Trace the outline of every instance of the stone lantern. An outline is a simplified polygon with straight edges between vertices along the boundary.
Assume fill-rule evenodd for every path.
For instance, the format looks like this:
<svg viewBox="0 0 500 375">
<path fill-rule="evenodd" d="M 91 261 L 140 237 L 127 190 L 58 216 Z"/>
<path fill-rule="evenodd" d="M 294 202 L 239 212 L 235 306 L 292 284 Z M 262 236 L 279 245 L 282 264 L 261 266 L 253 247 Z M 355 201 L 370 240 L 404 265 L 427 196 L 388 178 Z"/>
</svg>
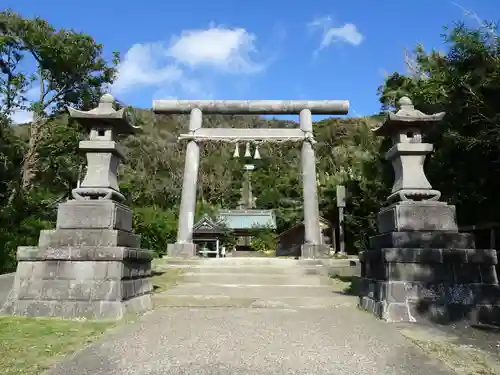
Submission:
<svg viewBox="0 0 500 375">
<path fill-rule="evenodd" d="M 3 312 L 15 315 L 44 316 L 97 319 L 119 319 L 129 312 L 141 312 L 151 308 L 151 261 L 154 255 L 151 251 L 140 248 L 140 237 L 132 232 L 132 210 L 123 203 L 124 197 L 119 191 L 116 173 L 124 152 L 116 140 L 117 134 L 130 134 L 138 129 L 127 120 L 124 110 L 115 111 L 113 97 L 107 93 L 101 99 L 97 108 L 87 112 L 69 109 L 70 115 L 89 130 L 89 140 L 80 142 L 79 148 L 86 153 L 88 163 L 86 175 L 81 185 L 72 191 L 73 199 L 58 205 L 56 230 L 41 230 L 38 247 L 19 247 L 17 254 L 18 264 L 13 289 L 7 302 L 2 308 Z"/>
<path fill-rule="evenodd" d="M 425 176 L 423 167 L 426 155 L 433 151 L 433 144 L 422 143 L 422 135 L 444 117 L 444 113 L 428 115 L 416 110 L 409 98 L 404 97 L 399 100 L 400 108 L 396 113 L 390 113 L 382 126 L 375 130 L 375 134 L 392 138 L 392 145 L 385 158 L 392 162 L 395 174 L 395 181 L 390 195 L 387 200 L 388 205 L 380 210 L 377 217 L 379 234 L 370 238 L 370 249 L 360 252 L 361 274 L 359 306 L 385 320 L 392 322 L 416 322 L 428 319 L 441 322 L 460 319 L 470 319 L 473 323 L 498 321 L 500 293 L 496 271 L 497 257 L 495 249 L 476 249 L 473 234 L 458 232 L 455 206 L 439 201 L 441 193 L 433 188 Z"/>
<path fill-rule="evenodd" d="M 72 108 L 68 109 L 71 117 L 75 119 L 89 131 L 89 140 L 81 141 L 78 148 L 86 154 L 87 162 L 87 172 L 80 186 L 72 191 L 73 196 L 76 200 L 89 199 L 109 199 L 117 201 L 124 201 L 124 196 L 120 193 L 117 178 L 117 170 L 120 162 L 124 157 L 124 152 L 122 148 L 117 142 L 117 136 L 121 134 L 133 134 L 140 128 L 132 125 L 128 120 L 124 109 L 114 110 L 114 98 L 109 94 L 103 95 L 97 108 L 89 111 L 80 111 Z"/>
<path fill-rule="evenodd" d="M 373 131 L 378 136 L 390 136 L 393 144 L 384 157 L 392 162 L 395 178 L 391 193 L 387 200 L 390 205 L 378 213 L 378 225 L 381 233 L 397 230 L 434 230 L 457 231 L 455 207 L 439 201 L 441 194 L 438 190 L 433 189 L 424 172 L 424 164 L 426 156 L 433 151 L 433 145 L 422 141 L 422 135 L 443 118 L 445 113 L 430 115 L 425 114 L 415 109 L 410 99 L 403 96 L 399 101 L 400 109 L 395 113 L 390 113 L 383 125 Z"/>
<path fill-rule="evenodd" d="M 423 166 L 427 155 L 433 151 L 433 145 L 428 143 L 422 143 L 422 134 L 444 118 L 445 112 L 432 115 L 427 115 L 415 109 L 409 98 L 404 97 L 399 100 L 400 110 L 395 113 L 390 113 L 388 118 L 384 124 L 373 132 L 377 135 L 391 137 L 393 146 L 386 154 L 386 159 L 392 162 L 395 174 L 395 181 L 392 189 L 392 193 L 388 198 L 388 202 L 399 201 L 423 201 L 428 200 L 435 201 L 439 200 L 441 193 L 433 189 L 426 177 Z"/>
</svg>

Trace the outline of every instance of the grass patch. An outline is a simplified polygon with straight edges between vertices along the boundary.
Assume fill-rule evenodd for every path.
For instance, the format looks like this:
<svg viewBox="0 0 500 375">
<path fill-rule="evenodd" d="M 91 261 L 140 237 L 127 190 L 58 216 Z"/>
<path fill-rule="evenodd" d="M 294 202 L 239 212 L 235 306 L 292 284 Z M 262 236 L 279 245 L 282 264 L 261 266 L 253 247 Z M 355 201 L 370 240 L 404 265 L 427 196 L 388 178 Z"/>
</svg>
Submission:
<svg viewBox="0 0 500 375">
<path fill-rule="evenodd" d="M 334 276 L 330 278 L 335 292 L 344 293 L 344 294 L 358 296 L 359 294 L 359 288 L 360 278 L 356 276 L 344 277 L 338 276 Z"/>
<path fill-rule="evenodd" d="M 334 253 L 332 256 L 333 259 L 348 259 L 353 256 L 350 256 L 346 253 L 342 253 L 336 252 L 338 253 Z"/>
<path fill-rule="evenodd" d="M 177 284 L 181 279 L 183 271 L 179 268 L 172 268 L 168 269 L 157 270 L 153 271 L 153 275 L 152 280 L 154 288 L 154 293 L 159 293 L 164 292 L 173 286 L 177 285 Z"/>
<path fill-rule="evenodd" d="M 164 258 L 154 258 L 151 263 L 151 268 L 154 270 L 158 269 L 160 267 L 168 264 L 168 261 Z"/>
<path fill-rule="evenodd" d="M 117 322 L 105 321 L 67 320 L 52 318 L 10 317 L 0 317 L 0 375 L 31 375 L 40 374 L 51 367 L 64 356 L 73 353 L 96 340 L 111 328 L 118 328 L 124 324 L 132 323 L 137 318 L 137 314 L 132 314 Z M 154 293 L 160 293 L 177 284 L 183 272 L 179 269 L 172 268 L 165 270 L 157 270 L 153 271 L 152 281 L 155 288 Z"/>
<path fill-rule="evenodd" d="M 470 375 L 499 375 L 499 372 L 493 368 L 491 362 L 480 351 L 468 347 L 466 348 L 449 342 L 427 341 L 420 340 L 409 338 L 413 343 L 421 348 L 425 352 L 430 355 L 435 357 L 450 367 L 459 374 Z"/>
<path fill-rule="evenodd" d="M 0 371 L 1 375 L 30 375 L 39 374 L 50 367 L 62 356 L 73 353 L 78 349 L 94 341 L 109 328 L 113 327 L 116 323 L 108 322 L 74 321 L 44 318 L 13 317 L 0 317 Z"/>
<path fill-rule="evenodd" d="M 267 250 L 265 251 L 260 251 L 261 256 L 264 257 L 276 257 L 276 251 L 274 250 Z"/>
</svg>

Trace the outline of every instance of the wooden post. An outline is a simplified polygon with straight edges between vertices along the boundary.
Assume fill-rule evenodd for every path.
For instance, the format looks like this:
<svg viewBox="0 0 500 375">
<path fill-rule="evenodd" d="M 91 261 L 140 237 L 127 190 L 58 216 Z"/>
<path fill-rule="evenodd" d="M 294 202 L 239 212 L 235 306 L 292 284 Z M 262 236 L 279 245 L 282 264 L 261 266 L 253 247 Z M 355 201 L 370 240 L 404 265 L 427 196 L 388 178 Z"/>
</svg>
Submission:
<svg viewBox="0 0 500 375">
<path fill-rule="evenodd" d="M 344 185 L 338 185 L 336 193 L 337 197 L 338 216 L 339 234 L 339 254 L 345 254 L 345 249 L 344 228 L 344 209 L 346 202 L 345 203 L 346 190 Z"/>
<path fill-rule="evenodd" d="M 344 207 L 339 207 L 339 253 L 341 254 L 345 254 L 345 247 L 344 228 Z"/>
</svg>

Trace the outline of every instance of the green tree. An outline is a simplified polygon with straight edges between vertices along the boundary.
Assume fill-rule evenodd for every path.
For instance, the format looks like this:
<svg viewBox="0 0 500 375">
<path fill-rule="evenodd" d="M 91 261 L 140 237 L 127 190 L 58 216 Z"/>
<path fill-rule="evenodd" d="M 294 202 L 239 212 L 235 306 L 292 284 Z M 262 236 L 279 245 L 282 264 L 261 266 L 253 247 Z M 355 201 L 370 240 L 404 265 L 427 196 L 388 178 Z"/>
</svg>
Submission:
<svg viewBox="0 0 500 375">
<path fill-rule="evenodd" d="M 158 257 L 166 254 L 167 244 L 175 242 L 176 236 L 177 212 L 170 210 L 164 210 L 158 207 L 147 206 L 145 207 L 138 207 L 134 209 L 133 224 L 136 233 L 141 234 L 141 246 L 154 251 Z"/>
<path fill-rule="evenodd" d="M 11 10 L 0 12 L 0 30 L 2 34 L 0 41 L 0 52 L 3 58 L 1 87 L 0 92 L 4 96 L 0 98 L 8 107 L 9 111 L 28 108 L 33 114 L 33 120 L 30 127 L 29 143 L 24 158 L 22 176 L 22 188 L 30 190 L 39 167 L 39 158 L 40 144 L 44 136 L 47 117 L 64 111 L 69 104 L 81 108 L 88 108 L 96 104 L 97 100 L 101 95 L 106 84 L 113 83 L 119 56 L 114 52 L 111 65 L 103 58 L 103 46 L 95 42 L 92 37 L 72 30 L 56 29 L 42 18 L 26 19 Z M 35 67 L 32 71 L 21 72 L 13 69 L 19 67 L 19 61 L 31 57 Z M 28 81 L 38 88 L 37 98 L 30 102 L 27 97 Z"/>
<path fill-rule="evenodd" d="M 498 162 L 500 147 L 497 141 L 500 130 L 500 113 L 498 105 L 498 98 L 500 94 L 500 41 L 493 25 L 474 29 L 469 28 L 462 24 L 458 24 L 447 30 L 443 37 L 448 46 L 446 53 L 435 51 L 426 52 L 421 45 L 414 51 L 414 58 L 421 73 L 419 76 L 403 76 L 398 73 L 391 75 L 379 89 L 380 99 L 383 108 L 392 108 L 399 95 L 407 95 L 411 97 L 416 107 L 426 113 L 447 112 L 446 118 L 427 135 L 427 139 L 435 145 L 436 152 L 428 162 L 427 173 L 432 185 L 443 192 L 443 198 L 456 205 L 459 222 L 463 224 L 475 224 L 479 222 L 496 221 L 500 219 L 500 211 L 497 203 L 500 197 L 500 168 Z"/>
<path fill-rule="evenodd" d="M 250 247 L 257 251 L 266 253 L 275 251 L 277 244 L 277 235 L 275 229 L 268 226 L 253 226 L 250 232 L 251 240 Z"/>
<path fill-rule="evenodd" d="M 9 117 L 16 110 L 23 110 L 27 109 L 24 103 L 26 99 L 24 95 L 29 87 L 29 80 L 20 70 L 20 65 L 24 57 L 20 50 L 20 45 L 15 39 L 7 37 L 2 24 L 0 24 L 0 99 L 0 113 L 4 116 Z"/>
<path fill-rule="evenodd" d="M 11 10 L 0 12 L 0 181 L 0 219 L 2 226 L 0 233 L 0 270 L 10 270 L 15 264 L 15 251 L 17 246 L 37 244 L 39 228 L 52 227 L 55 216 L 56 203 L 65 198 L 76 183 L 82 159 L 76 151 L 78 143 L 83 135 L 78 125 L 61 114 L 68 105 L 87 109 L 96 104 L 98 98 L 115 76 L 118 55 L 114 54 L 110 65 L 103 59 L 103 47 L 89 36 L 70 30 L 56 29 L 40 18 L 26 19 Z M 20 110 L 33 112 L 34 118 L 30 124 L 13 127 L 8 117 Z M 34 100 L 32 94 L 34 87 L 38 91 Z"/>
<path fill-rule="evenodd" d="M 344 185 L 347 191 L 344 226 L 345 232 L 346 250 L 350 253 L 355 253 L 368 247 L 368 238 L 377 233 L 376 220 L 376 215 L 389 193 L 391 175 L 387 176 L 387 167 L 382 159 L 383 154 L 387 147 L 381 140 L 373 134 L 372 129 L 379 123 L 380 119 L 376 118 L 359 118 L 346 120 L 336 119 L 328 119 L 316 124 L 318 131 L 318 153 L 320 157 L 318 168 L 318 188 L 320 200 L 320 211 L 324 217 L 334 224 L 338 221 L 338 211 L 336 199 L 337 185 Z"/>
</svg>

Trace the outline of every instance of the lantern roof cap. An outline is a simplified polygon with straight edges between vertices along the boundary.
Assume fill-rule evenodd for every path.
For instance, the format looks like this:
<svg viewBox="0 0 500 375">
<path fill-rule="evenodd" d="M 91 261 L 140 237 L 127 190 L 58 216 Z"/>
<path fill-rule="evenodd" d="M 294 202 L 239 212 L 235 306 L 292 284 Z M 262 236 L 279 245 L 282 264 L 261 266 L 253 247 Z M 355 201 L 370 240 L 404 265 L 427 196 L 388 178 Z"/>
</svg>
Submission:
<svg viewBox="0 0 500 375">
<path fill-rule="evenodd" d="M 97 107 L 88 111 L 82 111 L 69 107 L 68 110 L 71 117 L 76 119 L 79 123 L 88 128 L 91 128 L 101 126 L 110 126 L 119 133 L 124 134 L 132 134 L 142 129 L 138 126 L 133 125 L 133 120 L 130 111 L 126 111 L 125 108 L 117 110 L 115 108 L 115 99 L 111 94 L 107 93 L 101 97 Z"/>
<path fill-rule="evenodd" d="M 376 135 L 393 135 L 405 131 L 410 128 L 419 129 L 424 132 L 432 127 L 436 123 L 444 118 L 445 112 L 430 115 L 426 114 L 415 108 L 410 98 L 403 96 L 398 102 L 400 109 L 396 112 L 390 112 L 381 126 L 373 130 Z"/>
</svg>

